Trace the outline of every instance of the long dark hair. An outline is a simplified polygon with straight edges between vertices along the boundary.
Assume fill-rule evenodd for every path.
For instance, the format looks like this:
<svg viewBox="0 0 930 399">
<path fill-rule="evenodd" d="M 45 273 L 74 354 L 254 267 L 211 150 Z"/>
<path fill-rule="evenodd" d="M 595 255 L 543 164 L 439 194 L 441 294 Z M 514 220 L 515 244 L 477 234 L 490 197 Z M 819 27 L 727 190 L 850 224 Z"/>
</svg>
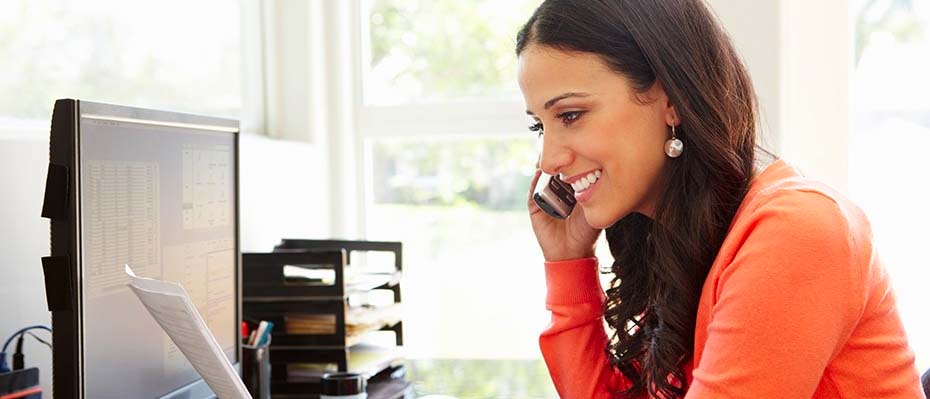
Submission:
<svg viewBox="0 0 930 399">
<path fill-rule="evenodd" d="M 612 365 L 633 384 L 617 396 L 648 394 L 658 397 L 683 397 L 687 390 L 686 364 L 692 360 L 696 314 L 702 287 L 734 215 L 746 193 L 752 176 L 756 139 L 757 104 L 750 78 L 729 38 L 702 0 L 545 0 L 518 34 L 516 51 L 519 56 L 530 44 L 597 54 L 616 72 L 628 78 L 637 92 L 644 93 L 658 81 L 662 84 L 681 121 L 676 131 L 686 150 L 679 158 L 668 161 L 665 184 L 652 218 L 633 212 L 605 230 L 614 262 L 612 269 L 614 275 L 604 308 L 604 317 L 614 331 L 606 349 Z"/>
</svg>

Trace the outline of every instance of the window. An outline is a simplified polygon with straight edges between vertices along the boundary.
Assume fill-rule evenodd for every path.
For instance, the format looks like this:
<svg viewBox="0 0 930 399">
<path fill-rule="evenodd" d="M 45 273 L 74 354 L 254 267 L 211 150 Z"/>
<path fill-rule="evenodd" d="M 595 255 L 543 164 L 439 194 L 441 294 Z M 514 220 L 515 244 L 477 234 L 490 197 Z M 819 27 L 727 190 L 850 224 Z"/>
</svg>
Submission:
<svg viewBox="0 0 930 399">
<path fill-rule="evenodd" d="M 405 342 L 410 358 L 488 358 L 539 359 L 537 336 L 549 319 L 544 307 L 544 283 L 540 258 L 526 212 L 526 197 L 535 159 L 535 136 L 526 130 L 527 121 L 515 78 L 514 35 L 539 1 L 500 2 L 488 0 L 474 2 L 398 0 L 372 0 L 362 5 L 362 138 L 366 181 L 365 232 L 369 239 L 400 240 L 405 243 Z"/>
<path fill-rule="evenodd" d="M 928 167 L 921 151 L 930 146 L 930 103 L 926 99 L 926 93 L 930 92 L 930 80 L 925 77 L 930 68 L 930 2 L 903 0 L 894 1 L 858 0 L 854 16 L 856 39 L 853 92 L 852 131 L 850 135 L 850 194 L 870 217 L 877 246 L 884 263 L 894 283 L 901 315 L 921 371 L 930 367 L 930 321 L 927 317 L 926 307 L 930 300 L 927 287 L 930 282 L 929 263 L 926 256 L 927 236 L 925 231 L 930 222 L 930 185 L 926 184 Z"/>
<path fill-rule="evenodd" d="M 357 106 L 359 175 L 363 176 L 362 234 L 373 240 L 401 240 L 404 244 L 404 319 L 405 349 L 418 378 L 444 377 L 417 388 L 420 393 L 440 392 L 468 397 L 556 397 L 538 348 L 538 336 L 550 319 L 544 306 L 545 290 L 542 260 L 526 211 L 527 194 L 536 159 L 536 135 L 526 130 L 529 123 L 516 81 L 515 35 L 540 1 L 360 0 L 360 86 Z M 488 379 L 479 384 L 468 376 L 513 375 L 513 366 L 524 370 L 514 381 Z"/>
<path fill-rule="evenodd" d="M 505 2 L 484 0 L 467 2 L 416 0 L 374 0 L 367 3 L 366 21 L 362 25 L 367 28 L 368 45 L 364 62 L 364 99 L 366 104 L 381 105 L 459 100 L 492 99 L 516 99 L 520 96 L 515 83 L 516 59 L 514 55 L 514 40 L 517 29 L 527 19 L 539 2 L 526 0 Z"/>
<path fill-rule="evenodd" d="M 475 139 L 379 140 L 372 142 L 372 200 L 367 212 L 368 234 L 370 238 L 400 240 L 405 243 L 405 332 L 408 352 L 412 357 L 439 358 L 538 358 L 537 336 L 549 318 L 543 307 L 545 294 L 542 265 L 526 211 L 527 190 L 534 161 L 534 139 L 480 138 Z"/>
<path fill-rule="evenodd" d="M 37 125 L 47 134 L 47 125 L 55 98 L 75 98 L 236 117 L 241 109 L 239 18 L 238 3 L 218 0 L 191 2 L 176 0 L 153 2 L 129 2 L 114 0 L 96 0 L 77 2 L 54 0 L 12 0 L 0 7 L 0 69 L 0 92 L 7 94 L 0 98 L 0 127 Z"/>
</svg>

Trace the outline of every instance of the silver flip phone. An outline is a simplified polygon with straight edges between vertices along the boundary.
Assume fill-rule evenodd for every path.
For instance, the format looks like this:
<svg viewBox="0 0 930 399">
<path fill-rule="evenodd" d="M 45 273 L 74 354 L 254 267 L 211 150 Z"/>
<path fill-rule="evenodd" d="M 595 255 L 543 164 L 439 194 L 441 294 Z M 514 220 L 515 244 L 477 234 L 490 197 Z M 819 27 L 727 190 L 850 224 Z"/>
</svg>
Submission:
<svg viewBox="0 0 930 399">
<path fill-rule="evenodd" d="M 559 179 L 558 176 L 554 176 L 542 173 L 534 189 L 533 199 L 540 208 L 548 214 L 553 217 L 561 219 L 567 218 L 571 213 L 576 203 L 574 196 L 574 191 L 571 186 Z"/>
</svg>

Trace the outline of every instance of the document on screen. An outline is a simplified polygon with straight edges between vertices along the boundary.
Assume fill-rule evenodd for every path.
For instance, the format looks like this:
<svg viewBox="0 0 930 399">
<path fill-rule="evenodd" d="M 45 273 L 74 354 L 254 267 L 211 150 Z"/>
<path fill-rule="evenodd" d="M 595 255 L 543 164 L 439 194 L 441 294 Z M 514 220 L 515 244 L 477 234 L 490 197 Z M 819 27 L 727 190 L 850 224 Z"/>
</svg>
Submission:
<svg viewBox="0 0 930 399">
<path fill-rule="evenodd" d="M 214 392 L 221 399 L 252 399 L 250 395 L 236 371 L 226 356 L 182 286 L 178 284 L 136 276 L 127 264 L 124 271 L 130 278 L 128 285 L 148 311 Z"/>
</svg>

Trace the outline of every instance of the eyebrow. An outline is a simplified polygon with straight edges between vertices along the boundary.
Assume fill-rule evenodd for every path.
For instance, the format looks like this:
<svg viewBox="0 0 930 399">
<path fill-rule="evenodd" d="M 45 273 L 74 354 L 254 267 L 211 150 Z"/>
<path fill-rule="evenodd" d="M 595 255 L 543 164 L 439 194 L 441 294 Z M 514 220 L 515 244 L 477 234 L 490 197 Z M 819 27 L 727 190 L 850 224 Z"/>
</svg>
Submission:
<svg viewBox="0 0 930 399">
<path fill-rule="evenodd" d="M 562 100 L 567 98 L 578 97 L 587 97 L 590 95 L 586 93 L 574 92 L 568 92 L 557 96 L 547 101 L 544 105 L 544 109 L 548 109 L 558 102 Z M 526 110 L 527 115 L 534 115 L 530 110 Z"/>
</svg>

